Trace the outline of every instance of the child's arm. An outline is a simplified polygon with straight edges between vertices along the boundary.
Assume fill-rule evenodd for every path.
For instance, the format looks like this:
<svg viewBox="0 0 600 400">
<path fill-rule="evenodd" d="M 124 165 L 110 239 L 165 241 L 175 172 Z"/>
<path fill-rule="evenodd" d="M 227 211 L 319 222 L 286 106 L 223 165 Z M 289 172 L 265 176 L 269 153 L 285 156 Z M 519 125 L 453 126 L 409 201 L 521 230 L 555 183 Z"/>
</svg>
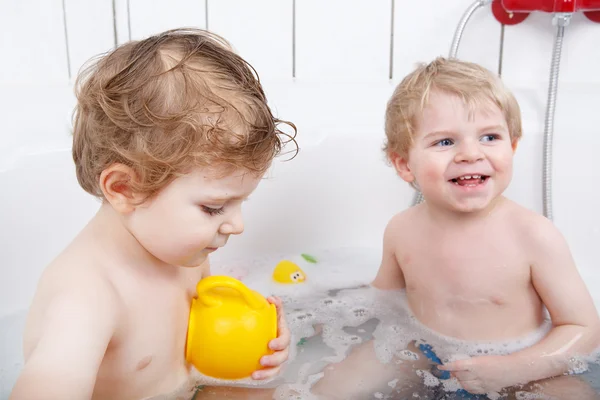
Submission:
<svg viewBox="0 0 600 400">
<path fill-rule="evenodd" d="M 536 367 L 530 370 L 532 380 L 542 379 L 567 372 L 569 359 L 574 356 L 587 355 L 600 345 L 600 320 L 592 298 L 583 280 L 579 274 L 565 239 L 551 222 L 545 219 L 538 226 L 532 237 L 531 245 L 535 252 L 535 257 L 531 270 L 533 285 L 550 314 L 554 328 L 543 340 L 530 348 L 514 354 L 515 358 L 530 359 Z"/>
<path fill-rule="evenodd" d="M 396 215 L 388 224 L 384 232 L 382 256 L 381 265 L 375 278 L 371 285 L 376 288 L 381 289 L 401 289 L 405 287 L 405 280 L 400 266 L 398 263 L 394 249 L 395 249 L 398 238 L 399 223 Z"/>
<path fill-rule="evenodd" d="M 563 374 L 569 371 L 569 361 L 573 356 L 587 355 L 600 345 L 600 320 L 592 299 L 576 267 L 565 239 L 550 221 L 545 220 L 533 225 L 534 230 L 529 237 L 529 243 L 534 255 L 531 271 L 533 285 L 552 318 L 553 327 L 546 337 L 531 347 L 504 357 L 478 357 L 447 364 L 440 369 L 452 370 L 462 383 L 461 375 L 469 381 L 483 385 L 483 389 L 499 390 L 498 386 L 504 387 L 543 379 Z"/>
<path fill-rule="evenodd" d="M 41 326 L 41 335 L 27 356 L 24 368 L 13 389 L 10 400 L 91 399 L 98 370 L 115 329 L 117 318 L 117 307 L 116 296 L 109 290 L 96 285 L 88 288 L 80 287 L 71 292 L 58 295 L 50 303 Z"/>
</svg>

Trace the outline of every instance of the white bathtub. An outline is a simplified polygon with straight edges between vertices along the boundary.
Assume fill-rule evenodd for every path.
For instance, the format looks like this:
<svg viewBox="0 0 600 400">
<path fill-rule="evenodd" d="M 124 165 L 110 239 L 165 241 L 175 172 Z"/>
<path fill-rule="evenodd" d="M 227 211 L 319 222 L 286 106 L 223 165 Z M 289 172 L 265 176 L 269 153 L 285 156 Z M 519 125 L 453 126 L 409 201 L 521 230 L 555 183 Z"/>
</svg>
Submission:
<svg viewBox="0 0 600 400">
<path fill-rule="evenodd" d="M 333 84 L 288 83 L 280 84 L 266 82 L 267 90 L 277 114 L 296 123 L 301 151 L 297 158 L 288 162 L 277 161 L 265 180 L 245 206 L 246 230 L 242 236 L 231 239 L 229 246 L 216 256 L 222 260 L 244 257 L 250 260 L 263 254 L 282 253 L 298 253 L 310 248 L 365 247 L 379 251 L 383 229 L 391 216 L 410 205 L 413 192 L 386 164 L 381 150 L 384 107 L 396 82 Z M 56 97 L 53 110 L 62 110 L 60 117 L 54 119 L 48 114 L 48 127 L 36 120 L 27 140 L 18 139 L 9 146 L 0 148 L 0 305 L 0 399 L 6 398 L 16 376 L 20 358 L 20 332 L 25 312 L 34 293 L 37 280 L 44 267 L 73 237 L 97 209 L 98 203 L 77 186 L 71 159 L 65 120 L 73 104 L 72 98 L 64 94 L 68 88 L 47 87 L 30 92 L 41 92 L 37 105 Z M 600 86 L 565 84 L 560 87 L 556 124 L 554 169 L 555 173 L 554 212 L 556 224 L 566 236 L 582 274 L 598 305 L 600 305 L 600 255 L 597 250 L 600 233 L 600 214 L 597 209 L 600 199 L 600 168 L 594 165 L 600 145 L 600 114 L 596 111 L 600 100 Z M 506 195 L 530 208 L 541 211 L 542 126 L 545 104 L 545 88 L 515 90 L 524 112 L 524 137 L 515 158 L 515 175 Z M 374 262 L 369 273 L 375 274 L 377 266 Z"/>
</svg>

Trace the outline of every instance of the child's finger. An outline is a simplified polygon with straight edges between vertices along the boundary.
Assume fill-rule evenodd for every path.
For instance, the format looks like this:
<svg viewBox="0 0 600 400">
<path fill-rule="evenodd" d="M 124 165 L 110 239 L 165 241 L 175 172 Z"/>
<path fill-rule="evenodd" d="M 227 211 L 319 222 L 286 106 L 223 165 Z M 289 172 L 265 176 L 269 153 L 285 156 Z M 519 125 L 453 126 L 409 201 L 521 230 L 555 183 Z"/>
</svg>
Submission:
<svg viewBox="0 0 600 400">
<path fill-rule="evenodd" d="M 279 373 L 281 367 L 277 367 L 273 368 L 270 368 L 254 371 L 251 376 L 253 380 L 263 380 L 271 378 L 275 376 Z"/>
<path fill-rule="evenodd" d="M 270 349 L 274 351 L 281 351 L 289 347 L 290 343 L 290 338 L 288 337 L 281 336 L 279 337 L 271 340 L 268 345 L 269 349 Z"/>
<path fill-rule="evenodd" d="M 443 364 L 435 366 L 440 370 L 447 371 L 455 371 L 457 370 L 453 363 L 449 363 L 447 364 Z"/>
<path fill-rule="evenodd" d="M 437 366 L 438 369 L 448 371 L 468 371 L 470 366 L 471 366 L 470 360 L 460 360 L 458 361 L 452 362 Z"/>
<path fill-rule="evenodd" d="M 276 296 L 269 296 L 267 299 L 268 302 L 275 305 L 277 309 L 278 313 L 278 315 L 281 313 L 279 312 L 282 307 L 282 302 L 280 298 Z"/>
<path fill-rule="evenodd" d="M 284 363 L 288 358 L 289 354 L 289 350 L 287 348 L 283 350 L 273 353 L 273 354 L 261 357 L 260 364 L 265 367 L 273 367 L 278 366 Z"/>
<path fill-rule="evenodd" d="M 291 334 L 286 322 L 285 323 L 285 319 L 282 318 L 279 325 L 278 330 L 278 337 L 272 340 L 269 346 L 272 350 L 281 350 L 289 346 L 291 341 Z"/>
<path fill-rule="evenodd" d="M 275 296 L 271 296 L 267 298 L 268 301 L 276 306 L 277 313 L 278 327 L 278 337 L 269 343 L 269 347 L 273 350 L 282 350 L 290 344 L 291 340 L 291 335 L 285 318 L 285 314 L 283 310 L 281 299 Z"/>
</svg>

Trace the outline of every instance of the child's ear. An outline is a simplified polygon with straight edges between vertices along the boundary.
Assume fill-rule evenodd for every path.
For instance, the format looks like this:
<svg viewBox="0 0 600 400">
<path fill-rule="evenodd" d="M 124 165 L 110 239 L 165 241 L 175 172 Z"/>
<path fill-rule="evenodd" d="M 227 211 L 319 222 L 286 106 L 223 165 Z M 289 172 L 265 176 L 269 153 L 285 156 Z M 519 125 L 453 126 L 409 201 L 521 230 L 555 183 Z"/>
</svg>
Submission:
<svg viewBox="0 0 600 400">
<path fill-rule="evenodd" d="M 104 170 L 101 174 L 99 184 L 105 198 L 117 212 L 124 214 L 132 212 L 140 201 L 140 196 L 133 191 L 130 184 L 136 179 L 135 171 L 130 167 L 123 164 L 115 163 Z"/>
<path fill-rule="evenodd" d="M 405 181 L 409 183 L 413 183 L 415 181 L 415 177 L 410 168 L 407 157 L 403 157 L 399 155 L 399 154 L 395 152 L 391 152 L 389 156 L 391 162 L 396 170 L 398 175 Z"/>
<path fill-rule="evenodd" d="M 518 145 L 519 140 L 517 139 L 513 139 L 511 145 L 514 153 L 515 152 L 516 152 Z"/>
</svg>

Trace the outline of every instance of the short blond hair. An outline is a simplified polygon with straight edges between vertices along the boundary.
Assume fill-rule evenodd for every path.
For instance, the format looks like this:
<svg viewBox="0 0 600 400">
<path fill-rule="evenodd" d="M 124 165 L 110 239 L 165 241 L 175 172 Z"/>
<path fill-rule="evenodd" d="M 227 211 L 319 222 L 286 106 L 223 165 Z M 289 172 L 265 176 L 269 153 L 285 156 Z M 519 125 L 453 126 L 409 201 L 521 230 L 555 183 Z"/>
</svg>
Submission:
<svg viewBox="0 0 600 400">
<path fill-rule="evenodd" d="M 78 77 L 76 84 L 77 105 L 75 109 L 72 152 L 78 181 L 83 189 L 99 198 L 103 197 L 99 182 L 101 172 L 114 163 L 121 163 L 135 170 L 136 179 L 129 182 L 132 190 L 145 195 L 145 199 L 155 194 L 178 176 L 197 166 L 221 167 L 224 172 L 241 169 L 259 174 L 264 173 L 287 140 L 295 137 L 296 127 L 291 123 L 279 120 L 273 116 L 256 72 L 245 60 L 233 52 L 229 44 L 220 36 L 198 29 L 178 29 L 164 32 L 140 41 L 129 42 L 91 62 Z M 278 126 L 281 122 L 292 127 L 292 134 L 282 132 Z"/>
<path fill-rule="evenodd" d="M 512 93 L 507 89 L 498 76 L 478 64 L 459 60 L 440 57 L 430 63 L 418 65 L 416 69 L 404 78 L 395 90 L 387 105 L 385 120 L 385 127 L 386 139 L 383 149 L 388 157 L 393 153 L 406 157 L 413 142 L 418 120 L 429 101 L 429 96 L 432 91 L 439 91 L 457 96 L 463 100 L 472 110 L 486 102 L 491 102 L 499 107 L 505 117 L 512 141 L 518 141 L 522 134 L 521 117 L 520 107 Z"/>
</svg>

